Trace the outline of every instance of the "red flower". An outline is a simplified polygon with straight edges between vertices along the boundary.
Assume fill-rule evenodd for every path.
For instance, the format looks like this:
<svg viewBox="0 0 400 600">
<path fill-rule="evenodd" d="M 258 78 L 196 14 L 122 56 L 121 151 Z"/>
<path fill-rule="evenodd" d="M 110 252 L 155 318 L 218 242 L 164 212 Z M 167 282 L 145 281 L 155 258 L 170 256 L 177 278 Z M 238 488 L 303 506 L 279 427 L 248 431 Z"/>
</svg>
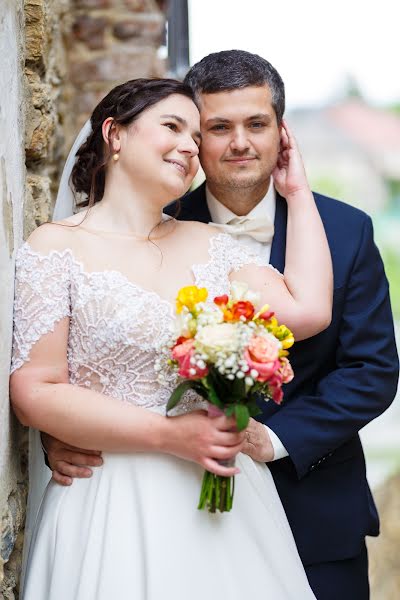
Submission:
<svg viewBox="0 0 400 600">
<path fill-rule="evenodd" d="M 243 316 L 247 320 L 251 319 L 254 315 L 254 307 L 252 303 L 248 301 L 238 301 L 233 305 L 232 310 L 233 318 L 239 320 Z"/>
<path fill-rule="evenodd" d="M 273 317 L 275 313 L 272 311 L 266 311 L 259 315 L 258 314 L 258 318 L 263 320 L 268 321 Z"/>
<path fill-rule="evenodd" d="M 214 298 L 214 303 L 219 306 L 223 305 L 221 306 L 227 305 L 227 304 L 229 300 L 228 295 L 225 294 L 225 295 L 218 296 Z"/>
<path fill-rule="evenodd" d="M 271 378 L 268 382 L 269 388 L 270 394 L 271 392 L 272 400 L 278 405 L 282 403 L 283 398 L 282 383 L 282 377 L 280 373 L 276 372 Z"/>
</svg>

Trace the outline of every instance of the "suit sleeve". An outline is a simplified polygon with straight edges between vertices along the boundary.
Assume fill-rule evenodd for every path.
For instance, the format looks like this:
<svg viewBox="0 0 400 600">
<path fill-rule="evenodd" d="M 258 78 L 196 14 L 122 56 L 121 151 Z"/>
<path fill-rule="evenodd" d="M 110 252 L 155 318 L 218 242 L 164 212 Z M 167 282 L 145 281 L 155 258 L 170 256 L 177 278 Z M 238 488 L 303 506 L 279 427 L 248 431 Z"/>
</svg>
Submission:
<svg viewBox="0 0 400 600">
<path fill-rule="evenodd" d="M 356 435 L 359 430 L 387 409 L 395 396 L 398 377 L 398 361 L 387 281 L 379 252 L 373 241 L 373 230 L 371 220 L 367 218 L 364 224 L 359 246 L 348 282 L 336 351 L 336 369 L 319 381 L 315 394 L 295 397 L 264 422 L 276 433 L 286 448 L 300 479 L 344 443 Z"/>
</svg>

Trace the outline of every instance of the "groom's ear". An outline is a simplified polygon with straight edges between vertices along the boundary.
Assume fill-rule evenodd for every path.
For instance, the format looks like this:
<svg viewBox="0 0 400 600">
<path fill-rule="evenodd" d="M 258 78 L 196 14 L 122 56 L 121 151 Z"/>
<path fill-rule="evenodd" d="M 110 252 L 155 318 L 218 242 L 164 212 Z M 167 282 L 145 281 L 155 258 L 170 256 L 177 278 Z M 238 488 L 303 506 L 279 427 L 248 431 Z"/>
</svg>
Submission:
<svg viewBox="0 0 400 600">
<path fill-rule="evenodd" d="M 102 133 L 103 139 L 112 154 L 120 151 L 120 145 L 119 126 L 112 117 L 108 117 L 103 123 L 102 128 Z"/>
</svg>

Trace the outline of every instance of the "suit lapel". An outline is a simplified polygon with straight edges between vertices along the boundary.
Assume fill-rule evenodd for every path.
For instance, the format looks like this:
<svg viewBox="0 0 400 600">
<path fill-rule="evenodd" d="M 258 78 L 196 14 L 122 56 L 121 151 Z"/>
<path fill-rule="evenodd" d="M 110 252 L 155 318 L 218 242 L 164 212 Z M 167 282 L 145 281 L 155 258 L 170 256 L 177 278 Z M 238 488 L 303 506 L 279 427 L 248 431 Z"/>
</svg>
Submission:
<svg viewBox="0 0 400 600">
<path fill-rule="evenodd" d="M 283 273 L 285 265 L 286 238 L 287 216 L 287 205 L 285 199 L 283 198 L 276 192 L 276 208 L 274 226 L 274 235 L 271 248 L 270 263 L 278 270 Z"/>
</svg>

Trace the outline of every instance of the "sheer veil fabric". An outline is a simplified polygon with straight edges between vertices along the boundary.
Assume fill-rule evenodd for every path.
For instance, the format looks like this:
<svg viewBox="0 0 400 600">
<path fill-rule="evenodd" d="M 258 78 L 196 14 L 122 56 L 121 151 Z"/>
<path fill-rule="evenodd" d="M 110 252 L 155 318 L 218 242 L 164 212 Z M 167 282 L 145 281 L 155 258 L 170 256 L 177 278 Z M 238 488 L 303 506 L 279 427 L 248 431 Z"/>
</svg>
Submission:
<svg viewBox="0 0 400 600">
<path fill-rule="evenodd" d="M 44 455 L 41 443 L 40 432 L 31 428 L 29 431 L 29 487 L 27 507 L 23 556 L 22 574 L 24 574 L 26 566 L 28 551 L 34 527 L 39 509 L 45 489 L 51 477 L 51 472 L 44 462 Z M 52 221 L 59 221 L 68 217 L 74 214 L 74 195 L 69 183 L 72 170 L 76 160 L 76 154 L 81 145 L 85 142 L 92 130 L 90 120 L 88 120 L 81 129 L 73 144 L 66 161 L 61 177 L 54 210 L 53 214 Z"/>
</svg>

